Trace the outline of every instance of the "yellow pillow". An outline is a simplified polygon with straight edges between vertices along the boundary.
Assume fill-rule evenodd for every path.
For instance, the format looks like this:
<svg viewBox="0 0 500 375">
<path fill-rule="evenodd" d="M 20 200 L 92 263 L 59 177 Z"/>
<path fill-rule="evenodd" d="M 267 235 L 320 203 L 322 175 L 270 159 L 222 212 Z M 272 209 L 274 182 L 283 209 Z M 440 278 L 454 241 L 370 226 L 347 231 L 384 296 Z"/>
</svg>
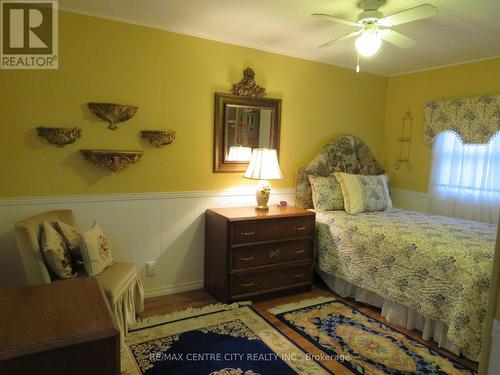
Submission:
<svg viewBox="0 0 500 375">
<path fill-rule="evenodd" d="M 341 186 L 345 210 L 350 214 L 354 214 L 362 212 L 378 211 L 382 211 L 392 207 L 392 202 L 389 194 L 388 183 L 388 179 L 387 175 L 358 175 L 339 172 L 333 173 Z"/>
</svg>

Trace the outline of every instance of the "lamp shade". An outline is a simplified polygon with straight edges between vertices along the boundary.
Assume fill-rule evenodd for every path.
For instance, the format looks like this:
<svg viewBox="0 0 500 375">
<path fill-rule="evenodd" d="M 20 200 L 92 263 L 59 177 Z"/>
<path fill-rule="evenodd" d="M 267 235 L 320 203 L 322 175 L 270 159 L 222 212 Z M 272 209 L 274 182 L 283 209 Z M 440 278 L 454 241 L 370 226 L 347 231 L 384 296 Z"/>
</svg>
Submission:
<svg viewBox="0 0 500 375">
<path fill-rule="evenodd" d="M 244 178 L 260 180 L 282 179 L 282 176 L 278 162 L 276 150 L 274 149 L 261 148 L 257 148 L 252 150 L 253 151 L 250 163 L 244 175 Z"/>
<path fill-rule="evenodd" d="M 231 146 L 228 155 L 226 159 L 227 161 L 242 162 L 249 162 L 251 159 L 252 151 L 251 147 L 237 146 Z"/>
</svg>

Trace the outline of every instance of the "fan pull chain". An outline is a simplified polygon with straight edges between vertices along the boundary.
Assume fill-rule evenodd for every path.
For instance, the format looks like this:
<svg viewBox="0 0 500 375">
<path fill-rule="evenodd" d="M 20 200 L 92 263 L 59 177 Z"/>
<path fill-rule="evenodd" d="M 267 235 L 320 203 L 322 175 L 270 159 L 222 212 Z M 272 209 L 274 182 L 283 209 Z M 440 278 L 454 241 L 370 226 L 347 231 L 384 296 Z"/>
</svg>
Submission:
<svg viewBox="0 0 500 375">
<path fill-rule="evenodd" d="M 356 69 L 356 73 L 359 73 L 360 72 L 359 57 L 359 51 L 357 54 L 357 62 Z"/>
</svg>

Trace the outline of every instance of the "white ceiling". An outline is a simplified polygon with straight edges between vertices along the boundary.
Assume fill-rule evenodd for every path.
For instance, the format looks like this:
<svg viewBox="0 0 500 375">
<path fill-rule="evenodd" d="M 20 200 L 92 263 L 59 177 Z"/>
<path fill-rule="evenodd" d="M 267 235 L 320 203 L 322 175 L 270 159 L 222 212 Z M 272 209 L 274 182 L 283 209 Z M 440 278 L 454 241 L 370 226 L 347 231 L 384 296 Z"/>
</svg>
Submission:
<svg viewBox="0 0 500 375">
<path fill-rule="evenodd" d="M 314 12 L 327 13 L 354 20 L 361 11 L 358 0 L 60 0 L 60 9 L 118 20 L 258 49 L 354 69 L 356 58 L 353 40 L 344 41 L 331 47 L 321 49 L 316 46 L 355 29 L 349 26 L 311 17 Z M 386 15 L 428 2 L 441 10 L 435 17 L 393 27 L 420 42 L 414 47 L 404 50 L 384 42 L 379 52 L 371 58 L 364 58 L 361 62 L 361 70 L 386 75 L 394 75 L 419 70 L 500 56 L 500 0 L 389 0 L 379 9 Z"/>
</svg>

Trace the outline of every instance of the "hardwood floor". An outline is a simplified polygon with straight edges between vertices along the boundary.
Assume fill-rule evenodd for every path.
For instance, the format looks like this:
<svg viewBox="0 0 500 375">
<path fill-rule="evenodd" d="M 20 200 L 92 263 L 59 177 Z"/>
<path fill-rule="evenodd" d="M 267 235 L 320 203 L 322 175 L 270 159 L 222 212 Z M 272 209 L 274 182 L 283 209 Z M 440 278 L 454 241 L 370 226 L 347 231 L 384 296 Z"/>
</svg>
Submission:
<svg viewBox="0 0 500 375">
<path fill-rule="evenodd" d="M 252 305 L 262 316 L 295 342 L 305 351 L 318 356 L 325 353 L 272 315 L 267 310 L 275 306 L 306 299 L 322 296 L 333 296 L 337 299 L 382 322 L 402 332 L 437 351 L 446 355 L 471 368 L 477 370 L 477 363 L 455 355 L 445 350 L 438 347 L 435 342 L 423 340 L 420 332 L 403 328 L 389 323 L 380 315 L 380 310 L 373 307 L 358 303 L 350 299 L 345 299 L 336 295 L 322 285 L 315 285 L 312 290 L 304 293 L 273 297 L 254 299 Z M 191 307 L 201 307 L 218 302 L 204 290 L 197 290 L 187 292 L 154 298 L 146 299 L 144 312 L 140 315 L 142 318 L 155 315 L 165 314 Z M 353 374 L 339 362 L 323 360 L 322 364 L 337 375 Z"/>
</svg>

